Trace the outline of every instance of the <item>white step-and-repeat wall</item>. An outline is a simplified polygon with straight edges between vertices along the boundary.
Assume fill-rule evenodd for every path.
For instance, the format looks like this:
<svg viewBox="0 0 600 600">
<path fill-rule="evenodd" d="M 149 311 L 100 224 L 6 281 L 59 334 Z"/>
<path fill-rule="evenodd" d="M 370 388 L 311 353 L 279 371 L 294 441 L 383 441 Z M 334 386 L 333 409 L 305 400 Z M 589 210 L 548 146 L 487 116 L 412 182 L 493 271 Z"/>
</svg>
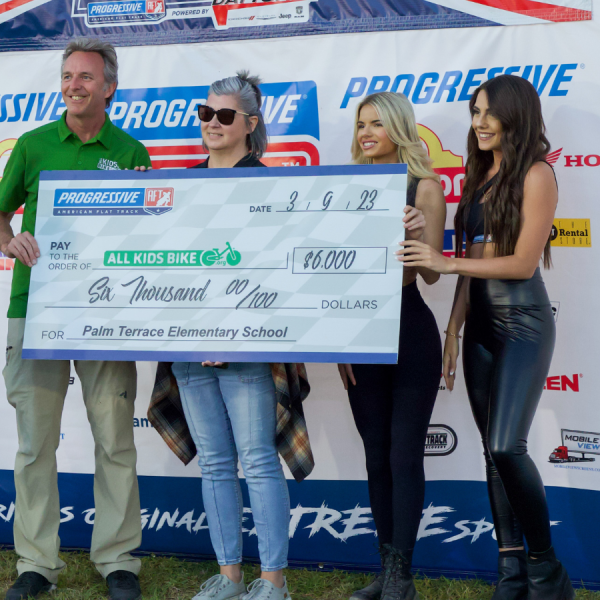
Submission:
<svg viewBox="0 0 600 600">
<path fill-rule="evenodd" d="M 183 167 L 198 163 L 203 156 L 194 106 L 205 99 L 208 84 L 244 68 L 263 77 L 264 111 L 272 141 L 266 161 L 272 165 L 348 164 L 355 106 L 366 93 L 387 90 L 404 92 L 413 102 L 421 134 L 440 173 L 449 205 L 445 251 L 453 251 L 452 224 L 464 174 L 465 144 L 469 124 L 468 99 L 479 82 L 504 72 L 519 75 L 531 80 L 540 94 L 560 190 L 557 217 L 564 232 L 553 249 L 554 268 L 544 275 L 555 311 L 558 339 L 552 367 L 530 437 L 530 451 L 547 486 L 555 545 L 576 580 L 600 583 L 600 518 L 600 413 L 597 400 L 598 343 L 600 328 L 597 312 L 598 249 L 591 241 L 596 224 L 600 167 L 600 25 L 593 21 L 548 25 L 352 34 L 119 49 L 120 87 L 109 113 L 114 122 L 148 146 L 156 168 Z M 335 365 L 309 365 L 312 393 L 304 404 L 317 465 L 312 477 L 300 485 L 292 480 L 291 559 L 297 563 L 358 566 L 374 565 L 376 538 L 369 506 L 363 451 Z M 425 459 L 428 486 L 414 564 L 430 573 L 460 574 L 494 572 L 497 548 L 486 489 L 481 441 L 474 426 L 460 370 L 455 391 L 450 394 L 441 383 Z M 142 495 L 143 550 L 199 555 L 212 554 L 200 490 L 200 471 L 196 463 L 184 468 L 147 422 L 146 412 L 156 364 L 140 363 L 135 428 Z M 59 117 L 64 108 L 59 91 L 59 51 L 0 53 L 0 174 L 19 135 Z M 66 399 L 58 458 L 62 513 L 61 535 L 64 547 L 88 547 L 94 515 L 92 491 L 93 443 L 76 379 Z M 17 445 L 14 411 L 4 399 L 3 381 L 0 393 L 0 543 L 11 544 L 14 513 L 13 461 Z M 450 313 L 455 277 L 443 277 L 436 285 L 422 290 L 443 331 Z M 11 260 L 0 258 L 0 313 L 6 314 L 11 280 Z M 248 507 L 244 539 L 248 556 L 258 555 L 251 513 Z M 548 457 L 557 448 L 563 462 L 551 462 Z M 0 319 L 0 338 L 5 339 L 6 321 Z M 565 235 L 574 229 L 587 233 L 587 237 Z"/>
</svg>

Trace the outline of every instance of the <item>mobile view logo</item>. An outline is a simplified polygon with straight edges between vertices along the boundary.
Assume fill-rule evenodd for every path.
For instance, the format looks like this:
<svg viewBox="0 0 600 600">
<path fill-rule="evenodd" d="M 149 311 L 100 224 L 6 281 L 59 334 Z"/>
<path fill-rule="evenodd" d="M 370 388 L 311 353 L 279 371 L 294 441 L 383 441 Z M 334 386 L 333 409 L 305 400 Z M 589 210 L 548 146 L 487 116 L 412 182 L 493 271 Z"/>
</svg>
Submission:
<svg viewBox="0 0 600 600">
<path fill-rule="evenodd" d="M 589 248 L 592 246 L 591 237 L 591 232 L 590 219 L 563 219 L 554 219 L 550 237 L 551 241 L 551 246 L 556 247 L 581 247 Z"/>
<path fill-rule="evenodd" d="M 271 25 L 307 22 L 309 18 L 309 5 L 312 0 L 280 0 L 258 3 L 254 0 L 212 0 L 213 22 L 216 29 L 227 29 L 237 27 Z"/>
<path fill-rule="evenodd" d="M 430 425 L 427 432 L 425 451 L 425 456 L 446 456 L 455 451 L 458 442 L 456 433 L 452 428 L 446 425 Z"/>
<path fill-rule="evenodd" d="M 585 456 L 591 454 L 596 455 L 600 454 L 600 433 L 561 429 L 562 441 L 562 445 L 558 446 L 549 456 L 549 462 L 554 463 L 592 462 L 595 461 L 595 457 Z"/>
<path fill-rule="evenodd" d="M 580 379 L 584 376 L 581 374 L 574 374 L 571 376 L 564 375 L 558 376 L 551 376 L 546 379 L 546 385 L 544 386 L 544 390 L 557 391 L 565 391 L 569 390 L 575 392 L 580 392 Z"/>
<path fill-rule="evenodd" d="M 173 188 L 116 188 L 108 189 L 55 189 L 53 214 L 62 216 L 83 215 L 160 215 L 173 209 L 174 193 Z"/>
<path fill-rule="evenodd" d="M 158 215 L 169 211 L 173 209 L 174 192 L 174 188 L 147 188 L 145 194 L 144 207 L 147 213 Z"/>
</svg>

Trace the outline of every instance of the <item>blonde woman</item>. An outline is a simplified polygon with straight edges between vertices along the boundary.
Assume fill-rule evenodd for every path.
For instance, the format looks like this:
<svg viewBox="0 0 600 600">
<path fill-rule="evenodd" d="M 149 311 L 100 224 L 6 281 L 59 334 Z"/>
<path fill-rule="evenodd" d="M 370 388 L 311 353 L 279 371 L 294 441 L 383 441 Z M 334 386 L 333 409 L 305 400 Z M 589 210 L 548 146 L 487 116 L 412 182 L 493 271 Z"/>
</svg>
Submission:
<svg viewBox="0 0 600 600">
<path fill-rule="evenodd" d="M 398 365 L 339 365 L 340 374 L 348 395 L 357 427 L 364 443 L 371 505 L 380 545 L 382 571 L 370 586 L 354 593 L 351 600 L 413 600 L 418 597 L 411 575 L 412 556 L 424 503 L 425 481 L 423 463 L 426 434 L 438 390 L 442 365 L 441 340 L 434 316 L 423 300 L 417 287 L 418 275 L 430 286 L 439 279 L 439 275 L 424 268 L 404 268 Z M 361 164 L 407 163 L 409 177 L 404 222 L 406 239 L 423 241 L 442 252 L 446 210 L 443 191 L 418 134 L 412 107 L 404 95 L 385 92 L 368 96 L 358 105 L 352 149 L 353 162 Z"/>
</svg>

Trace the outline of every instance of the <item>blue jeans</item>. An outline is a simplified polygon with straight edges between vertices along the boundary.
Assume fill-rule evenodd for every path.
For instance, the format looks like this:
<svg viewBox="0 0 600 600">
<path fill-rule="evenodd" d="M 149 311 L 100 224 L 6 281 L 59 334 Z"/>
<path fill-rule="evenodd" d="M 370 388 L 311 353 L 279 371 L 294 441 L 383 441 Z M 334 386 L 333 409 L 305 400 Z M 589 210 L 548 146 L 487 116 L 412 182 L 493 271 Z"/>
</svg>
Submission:
<svg viewBox="0 0 600 600">
<path fill-rule="evenodd" d="M 276 447 L 277 402 L 274 383 L 267 363 L 230 363 L 227 369 L 204 367 L 199 363 L 174 363 L 172 369 L 177 381 L 187 422 L 197 449 L 202 475 L 203 497 L 211 539 L 220 566 L 242 563 L 242 529 L 243 507 L 241 490 L 238 477 L 238 454 L 246 479 L 257 536 L 262 571 L 275 571 L 286 568 L 289 542 L 290 501 L 288 488 Z"/>
</svg>

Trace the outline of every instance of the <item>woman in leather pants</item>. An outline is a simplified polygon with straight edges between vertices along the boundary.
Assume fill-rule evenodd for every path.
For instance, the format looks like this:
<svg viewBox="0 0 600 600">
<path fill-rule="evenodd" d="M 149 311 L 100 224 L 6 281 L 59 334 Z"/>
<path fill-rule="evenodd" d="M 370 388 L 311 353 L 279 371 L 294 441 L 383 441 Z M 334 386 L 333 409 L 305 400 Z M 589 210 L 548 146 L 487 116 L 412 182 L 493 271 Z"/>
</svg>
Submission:
<svg viewBox="0 0 600 600">
<path fill-rule="evenodd" d="M 549 238 L 557 202 L 557 187 L 552 169 L 544 160 L 549 151 L 538 93 L 532 85 L 521 77 L 503 75 L 485 82 L 474 93 L 470 102 L 472 125 L 468 138 L 468 155 L 464 191 L 455 217 L 456 241 L 467 237 L 465 258 L 459 243 L 454 258 L 447 258 L 422 242 L 407 241 L 397 255 L 406 265 L 424 267 L 440 273 L 459 275 L 444 351 L 444 376 L 449 389 L 453 389 L 461 326 L 465 323 L 463 364 L 469 400 L 482 437 L 486 459 L 488 488 L 499 548 L 499 578 L 493 600 L 572 600 L 575 596 L 567 572 L 555 556 L 551 540 L 549 516 L 543 483 L 536 467 L 527 452 L 527 439 L 548 372 L 555 343 L 555 325 L 548 296 L 538 266 L 541 258 L 546 268 L 550 266 Z M 528 546 L 528 557 L 524 549 L 524 538 Z"/>
</svg>

